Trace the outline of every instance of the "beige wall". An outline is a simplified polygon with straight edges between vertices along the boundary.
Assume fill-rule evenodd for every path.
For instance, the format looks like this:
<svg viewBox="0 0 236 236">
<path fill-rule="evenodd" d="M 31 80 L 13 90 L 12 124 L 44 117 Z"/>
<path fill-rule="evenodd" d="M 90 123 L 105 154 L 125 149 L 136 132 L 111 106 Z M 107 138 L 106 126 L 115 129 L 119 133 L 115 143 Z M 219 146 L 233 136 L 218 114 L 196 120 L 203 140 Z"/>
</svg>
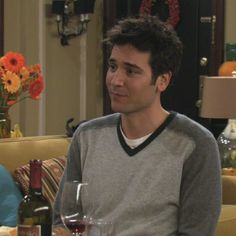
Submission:
<svg viewBox="0 0 236 236">
<path fill-rule="evenodd" d="M 236 43 L 236 12 L 235 14 L 236 8 L 236 0 L 225 0 L 225 43 Z"/>
<path fill-rule="evenodd" d="M 5 0 L 4 39 L 4 51 L 18 51 L 24 54 L 26 58 L 27 64 L 41 63 L 46 85 L 45 90 L 40 101 L 34 101 L 29 99 L 16 105 L 10 109 L 10 113 L 12 120 L 12 125 L 18 122 L 25 136 L 30 136 L 46 134 L 61 134 L 65 133 L 65 123 L 71 117 L 75 118 L 75 124 L 81 120 L 96 117 L 102 115 L 102 81 L 103 77 L 102 72 L 102 47 L 101 43 L 102 37 L 102 0 L 96 0 L 95 13 L 91 16 L 91 20 L 89 24 L 88 33 L 69 41 L 70 45 L 66 47 L 60 46 L 60 41 L 57 35 L 55 16 L 51 15 L 50 10 L 51 0 Z"/>
</svg>

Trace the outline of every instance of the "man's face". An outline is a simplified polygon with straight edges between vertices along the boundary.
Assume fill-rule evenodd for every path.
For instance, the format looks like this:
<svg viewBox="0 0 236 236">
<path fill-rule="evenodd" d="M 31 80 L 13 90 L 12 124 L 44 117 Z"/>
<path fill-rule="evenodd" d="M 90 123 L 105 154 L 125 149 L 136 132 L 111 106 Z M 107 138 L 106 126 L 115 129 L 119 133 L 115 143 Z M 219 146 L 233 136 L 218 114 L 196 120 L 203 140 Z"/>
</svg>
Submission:
<svg viewBox="0 0 236 236">
<path fill-rule="evenodd" d="M 111 55 L 109 59 L 109 66 L 106 78 L 106 82 L 109 93 L 111 100 L 111 105 L 114 112 L 120 112 L 125 114 L 138 112 L 143 110 L 148 109 L 153 105 L 155 100 L 159 98 L 158 91 L 156 85 L 152 83 L 152 73 L 151 68 L 149 64 L 150 56 L 150 52 L 141 52 L 131 45 L 127 44 L 125 45 L 115 45 L 112 50 Z"/>
</svg>

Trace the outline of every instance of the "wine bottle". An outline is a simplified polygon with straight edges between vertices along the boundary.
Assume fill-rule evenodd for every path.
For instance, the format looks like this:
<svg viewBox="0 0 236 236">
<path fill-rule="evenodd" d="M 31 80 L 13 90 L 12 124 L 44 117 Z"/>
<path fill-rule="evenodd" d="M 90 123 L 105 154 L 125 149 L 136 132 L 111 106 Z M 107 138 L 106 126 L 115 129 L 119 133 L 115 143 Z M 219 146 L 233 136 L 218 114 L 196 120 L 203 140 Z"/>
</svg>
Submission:
<svg viewBox="0 0 236 236">
<path fill-rule="evenodd" d="M 42 160 L 31 160 L 29 164 L 30 166 L 29 194 L 26 195 L 21 202 L 18 209 L 18 223 L 17 228 L 18 232 L 18 236 L 32 236 L 30 235 L 39 236 L 51 236 L 52 214 L 52 209 L 50 204 L 47 199 L 43 196 L 42 191 Z"/>
</svg>

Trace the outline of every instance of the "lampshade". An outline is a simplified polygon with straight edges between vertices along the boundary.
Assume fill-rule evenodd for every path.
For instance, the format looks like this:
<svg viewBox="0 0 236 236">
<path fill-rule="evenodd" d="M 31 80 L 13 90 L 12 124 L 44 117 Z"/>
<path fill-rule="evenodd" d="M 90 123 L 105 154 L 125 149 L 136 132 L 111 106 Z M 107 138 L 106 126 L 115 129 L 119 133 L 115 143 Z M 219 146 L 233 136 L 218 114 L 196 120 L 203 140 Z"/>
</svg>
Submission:
<svg viewBox="0 0 236 236">
<path fill-rule="evenodd" d="M 75 14 L 84 14 L 93 13 L 94 11 L 95 0 L 76 0 L 74 3 Z"/>
<path fill-rule="evenodd" d="M 200 79 L 200 98 L 201 102 L 200 109 L 200 117 L 209 118 L 217 118 L 232 119 L 236 119 L 236 77 L 202 76 Z"/>
<path fill-rule="evenodd" d="M 65 1 L 63 0 L 53 0 L 52 5 L 52 13 L 55 14 L 61 15 L 64 14 Z"/>
</svg>

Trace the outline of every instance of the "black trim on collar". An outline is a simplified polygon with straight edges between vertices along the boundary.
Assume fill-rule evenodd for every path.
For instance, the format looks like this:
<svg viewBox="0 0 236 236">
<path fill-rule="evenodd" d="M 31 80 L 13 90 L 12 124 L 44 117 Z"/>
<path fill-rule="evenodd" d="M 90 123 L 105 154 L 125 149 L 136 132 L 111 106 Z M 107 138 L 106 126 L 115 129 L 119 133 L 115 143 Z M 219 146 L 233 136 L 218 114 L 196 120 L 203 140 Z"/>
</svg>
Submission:
<svg viewBox="0 0 236 236">
<path fill-rule="evenodd" d="M 142 143 L 135 148 L 130 148 L 125 141 L 120 129 L 121 118 L 120 116 L 119 121 L 117 125 L 117 132 L 119 140 L 121 145 L 125 151 L 129 156 L 133 156 L 137 153 L 143 149 L 155 139 L 165 128 L 173 119 L 176 115 L 176 112 L 171 111 L 167 118 L 165 120 L 150 136 Z"/>
</svg>

